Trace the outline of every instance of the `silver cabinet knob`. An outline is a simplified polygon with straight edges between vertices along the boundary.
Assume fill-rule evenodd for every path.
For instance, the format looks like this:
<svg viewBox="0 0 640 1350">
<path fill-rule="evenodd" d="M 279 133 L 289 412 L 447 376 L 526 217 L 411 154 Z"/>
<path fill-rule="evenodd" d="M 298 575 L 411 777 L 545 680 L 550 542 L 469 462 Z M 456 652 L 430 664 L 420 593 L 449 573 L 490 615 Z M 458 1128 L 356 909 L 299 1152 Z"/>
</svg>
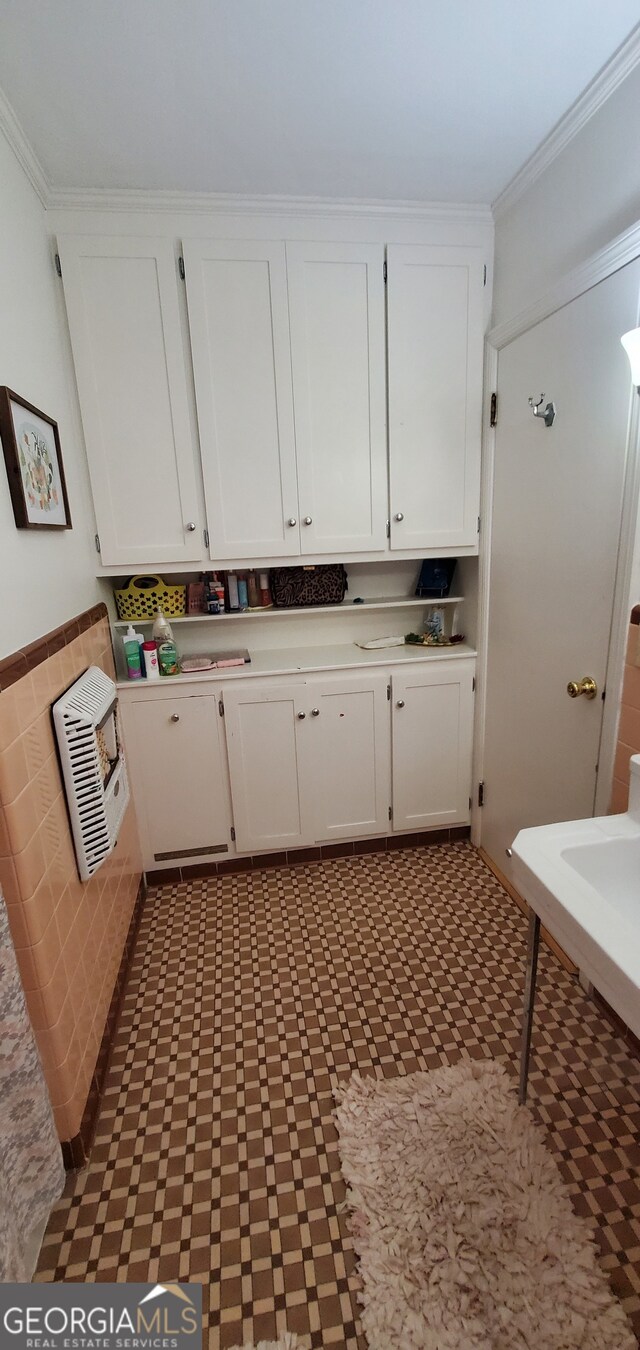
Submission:
<svg viewBox="0 0 640 1350">
<path fill-rule="evenodd" d="M 194 532 L 196 529 L 196 523 L 192 521 L 187 522 L 185 527 L 186 531 L 190 532 Z"/>
<path fill-rule="evenodd" d="M 394 518 L 396 522 L 402 522 L 404 518 L 403 512 L 399 512 L 395 514 Z"/>
<path fill-rule="evenodd" d="M 310 516 L 306 516 L 303 522 L 305 526 L 310 526 L 312 523 L 312 519 Z"/>
<path fill-rule="evenodd" d="M 170 718 L 171 722 L 175 723 L 179 722 L 180 718 L 179 714 L 175 713 L 173 713 Z"/>
<path fill-rule="evenodd" d="M 405 706 L 405 701 L 401 699 L 396 701 L 396 706 L 399 710 Z"/>
<path fill-rule="evenodd" d="M 318 717 L 320 712 L 321 711 L 317 708 L 313 708 L 311 711 L 311 716 L 314 717 Z"/>
<path fill-rule="evenodd" d="M 297 718 L 300 720 L 304 720 L 306 716 L 307 715 L 303 712 L 301 711 L 297 713 Z"/>
<path fill-rule="evenodd" d="M 297 523 L 297 519 L 294 517 L 290 517 L 287 522 L 288 526 L 291 527 L 295 527 Z"/>
</svg>

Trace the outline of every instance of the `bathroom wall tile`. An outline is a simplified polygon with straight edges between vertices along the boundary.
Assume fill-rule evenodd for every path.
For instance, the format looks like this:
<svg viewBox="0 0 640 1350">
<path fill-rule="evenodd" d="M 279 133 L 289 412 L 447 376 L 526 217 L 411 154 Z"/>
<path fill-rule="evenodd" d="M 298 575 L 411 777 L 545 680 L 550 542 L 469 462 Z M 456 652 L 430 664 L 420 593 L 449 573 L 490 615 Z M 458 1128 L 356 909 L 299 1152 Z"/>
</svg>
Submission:
<svg viewBox="0 0 640 1350">
<path fill-rule="evenodd" d="M 628 664 L 624 667 L 623 690 L 622 701 L 626 704 L 634 708 L 640 708 L 640 667 Z"/>
<path fill-rule="evenodd" d="M 31 778 L 36 776 L 50 757 L 55 755 L 56 749 L 53 730 L 50 715 L 48 709 L 41 712 L 30 727 L 26 729 L 21 738 L 27 763 L 29 774 Z"/>
<path fill-rule="evenodd" d="M 0 886 L 7 904 L 12 906 L 23 903 L 17 877 L 14 860 L 10 857 L 0 858 Z"/>
<path fill-rule="evenodd" d="M 628 804 L 628 784 L 614 777 L 612 784 L 612 789 L 609 810 L 611 814 L 618 814 L 626 812 Z"/>
<path fill-rule="evenodd" d="M 26 900 L 33 895 L 45 874 L 47 869 L 47 860 L 40 828 L 23 851 L 14 855 L 15 866 L 22 898 Z"/>
<path fill-rule="evenodd" d="M 0 753 L 36 719 L 37 711 L 33 688 L 32 676 L 28 674 L 0 694 Z"/>
<path fill-rule="evenodd" d="M 25 929 L 28 936 L 28 945 L 35 946 L 39 944 L 44 936 L 53 918 L 56 907 L 55 899 L 49 878 L 46 874 L 32 897 L 26 901 L 21 901 L 21 907 Z"/>
<path fill-rule="evenodd" d="M 635 748 L 635 753 L 640 753 L 640 710 L 622 701 L 620 711 L 620 718 L 618 730 L 618 739 L 624 743 Z M 635 628 L 635 632 L 639 633 L 640 629 Z"/>
<path fill-rule="evenodd" d="M 635 624 L 630 624 L 628 630 L 625 659 L 626 663 L 635 665 L 640 648 L 640 628 Z"/>
<path fill-rule="evenodd" d="M 10 803 L 24 791 L 29 781 L 29 769 L 25 752 L 24 737 L 18 737 L 0 756 L 0 799 L 5 803 Z"/>
<path fill-rule="evenodd" d="M 0 858 L 11 858 L 12 852 L 3 808 L 0 802 Z"/>
<path fill-rule="evenodd" d="M 33 785 L 31 782 L 14 801 L 4 803 L 5 820 L 11 849 L 14 854 L 22 852 L 38 830 L 41 820 Z"/>
<path fill-rule="evenodd" d="M 613 777 L 628 784 L 629 778 L 629 762 L 630 758 L 634 752 L 633 747 L 620 740 L 617 746 L 614 762 Z"/>
</svg>

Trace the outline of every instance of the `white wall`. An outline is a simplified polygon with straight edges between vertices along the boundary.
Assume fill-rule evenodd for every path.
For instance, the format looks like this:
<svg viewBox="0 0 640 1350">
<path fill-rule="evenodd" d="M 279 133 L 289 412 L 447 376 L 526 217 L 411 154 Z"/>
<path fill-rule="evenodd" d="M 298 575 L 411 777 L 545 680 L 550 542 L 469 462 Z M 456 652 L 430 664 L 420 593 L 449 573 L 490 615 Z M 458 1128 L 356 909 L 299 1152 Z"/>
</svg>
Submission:
<svg viewBox="0 0 640 1350">
<path fill-rule="evenodd" d="M 61 289 L 53 268 L 44 209 L 4 136 L 0 132 L 0 272 L 3 296 L 0 305 L 0 384 L 7 385 L 58 421 L 73 525 L 70 531 L 16 529 L 2 456 L 0 460 L 0 658 L 14 652 L 94 604 L 102 597 L 95 576 L 97 556 L 93 544 L 94 526 L 70 354 L 63 319 Z"/>
<path fill-rule="evenodd" d="M 638 134 L 640 103 L 640 67 L 636 67 L 529 189 L 496 221 L 494 295 L 494 324 L 508 320 L 560 278 L 640 218 L 640 138 Z"/>
</svg>

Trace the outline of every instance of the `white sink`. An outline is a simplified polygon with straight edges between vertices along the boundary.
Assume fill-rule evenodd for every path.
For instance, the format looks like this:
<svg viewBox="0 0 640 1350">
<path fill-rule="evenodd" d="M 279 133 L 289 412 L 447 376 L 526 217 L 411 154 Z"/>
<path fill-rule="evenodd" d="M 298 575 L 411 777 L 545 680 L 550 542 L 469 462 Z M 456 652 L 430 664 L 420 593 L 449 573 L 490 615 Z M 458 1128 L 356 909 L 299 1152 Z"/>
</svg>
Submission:
<svg viewBox="0 0 640 1350">
<path fill-rule="evenodd" d="M 632 1031 L 640 1037 L 640 754 L 631 758 L 630 808 L 626 814 L 582 820 L 520 830 L 512 846 L 513 882 L 546 927 Z"/>
</svg>

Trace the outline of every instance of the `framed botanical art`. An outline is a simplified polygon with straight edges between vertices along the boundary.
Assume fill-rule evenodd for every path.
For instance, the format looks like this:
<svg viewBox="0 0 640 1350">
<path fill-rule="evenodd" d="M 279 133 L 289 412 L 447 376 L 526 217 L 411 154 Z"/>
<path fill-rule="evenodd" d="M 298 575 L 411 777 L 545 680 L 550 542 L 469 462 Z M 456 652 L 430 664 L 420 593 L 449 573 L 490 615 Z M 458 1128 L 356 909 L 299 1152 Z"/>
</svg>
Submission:
<svg viewBox="0 0 640 1350">
<path fill-rule="evenodd" d="M 71 521 L 57 423 L 7 387 L 0 387 L 0 434 L 16 526 L 20 528 L 48 528 L 71 529 Z"/>
</svg>

